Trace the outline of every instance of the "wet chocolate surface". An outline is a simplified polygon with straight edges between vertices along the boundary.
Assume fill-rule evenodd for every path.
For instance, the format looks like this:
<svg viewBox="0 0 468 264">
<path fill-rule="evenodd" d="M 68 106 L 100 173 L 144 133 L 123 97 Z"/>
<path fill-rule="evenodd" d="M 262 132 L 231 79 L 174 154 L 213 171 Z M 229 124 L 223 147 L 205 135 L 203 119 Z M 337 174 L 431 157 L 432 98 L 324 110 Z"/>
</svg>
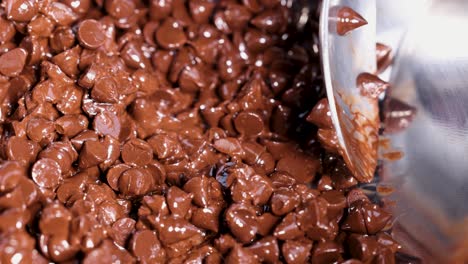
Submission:
<svg viewBox="0 0 468 264">
<path fill-rule="evenodd" d="M 360 180 L 353 177 L 338 154 L 337 144 L 322 83 L 319 57 L 309 48 L 316 33 L 310 25 L 302 32 L 295 29 L 292 10 L 277 0 L 212 1 L 208 0 L 66 0 L 62 1 L 6 0 L 0 8 L 0 263 L 377 263 L 394 263 L 399 245 L 387 234 L 392 220 L 384 204 L 374 204 L 357 186 Z M 362 93 L 375 97 L 386 88 L 384 84 L 366 75 L 361 81 Z M 365 20 L 344 9 L 342 34 L 362 24 Z M 396 104 L 388 120 L 402 128 L 401 112 L 410 120 L 407 107 Z M 388 52 L 383 48 L 378 62 L 386 58 Z"/>
<path fill-rule="evenodd" d="M 342 7 L 337 10 L 337 15 L 336 30 L 339 35 L 344 35 L 355 29 L 365 25 L 368 23 L 362 16 L 352 9 L 348 7 L 344 6 L 346 7 Z"/>
</svg>

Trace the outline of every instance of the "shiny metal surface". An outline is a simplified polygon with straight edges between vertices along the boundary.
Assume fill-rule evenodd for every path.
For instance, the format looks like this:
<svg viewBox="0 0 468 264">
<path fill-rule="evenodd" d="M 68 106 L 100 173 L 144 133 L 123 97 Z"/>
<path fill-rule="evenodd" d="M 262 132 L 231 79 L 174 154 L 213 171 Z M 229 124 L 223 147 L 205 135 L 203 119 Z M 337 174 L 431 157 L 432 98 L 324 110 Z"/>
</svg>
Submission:
<svg viewBox="0 0 468 264">
<path fill-rule="evenodd" d="M 323 0 L 320 31 L 324 75 L 333 121 L 341 144 L 346 148 L 347 143 L 343 137 L 343 125 L 338 118 L 340 105 L 345 110 L 344 114 L 351 116 L 352 109 L 347 109 L 341 95 L 356 96 L 355 77 L 362 71 L 372 72 L 375 68 L 375 40 L 393 47 L 394 64 L 381 74 L 381 78 L 390 82 L 392 87 L 387 94 L 417 108 L 417 113 L 413 121 L 405 131 L 384 136 L 391 139 L 392 149 L 403 152 L 403 158 L 395 161 L 384 160 L 380 177 L 384 184 L 389 184 L 395 188 L 395 193 L 387 198 L 396 202 L 394 208 L 396 219 L 393 233 L 409 253 L 417 255 L 426 263 L 447 263 L 468 261 L 468 36 L 467 32 L 468 24 L 468 0 L 392 0 L 361 1 L 357 0 Z M 334 6 L 349 6 L 366 18 L 370 24 L 343 37 L 337 36 L 333 29 L 333 10 Z M 372 106 L 358 96 L 353 99 L 353 106 L 368 113 Z M 359 157 L 353 156 L 353 160 L 358 162 Z M 374 8 L 378 16 L 375 20 Z"/>
<path fill-rule="evenodd" d="M 383 42 L 389 43 L 397 51 L 393 67 L 384 77 L 388 77 L 393 88 L 386 94 L 417 108 L 417 113 L 414 120 L 406 130 L 396 134 L 388 135 L 394 148 L 404 153 L 403 159 L 392 162 L 388 161 L 384 164 L 383 178 L 394 185 L 397 191 L 392 198 L 396 200 L 397 224 L 405 232 L 405 236 L 410 237 L 418 244 L 422 257 L 435 263 L 448 263 L 448 258 L 468 256 L 468 167 L 468 36 L 466 32 L 468 25 L 468 18 L 465 13 L 468 8 L 468 1 L 462 0 L 442 1 L 414 1 L 409 9 L 407 0 L 389 1 L 379 0 L 378 5 L 378 38 Z"/>
<path fill-rule="evenodd" d="M 374 73 L 376 68 L 375 53 L 375 37 L 376 11 L 375 0 L 324 0 L 321 7 L 320 28 L 320 37 L 322 56 L 322 63 L 327 94 L 330 106 L 332 121 L 336 131 L 338 139 L 343 151 L 343 156 L 349 157 L 350 167 L 354 167 L 358 174 L 364 175 L 368 174 L 363 163 L 366 159 L 359 154 L 348 139 L 345 133 L 352 134 L 360 129 L 352 127 L 349 121 L 355 118 L 354 114 L 358 111 L 364 115 L 367 120 L 374 120 L 378 118 L 378 112 L 376 103 L 360 95 L 359 91 L 356 85 L 356 79 L 359 74 L 365 72 Z M 337 35 L 336 30 L 337 12 L 339 8 L 347 6 L 353 9 L 367 20 L 368 24 L 354 30 L 343 36 Z M 361 144 L 371 145 L 373 142 L 362 141 Z"/>
</svg>

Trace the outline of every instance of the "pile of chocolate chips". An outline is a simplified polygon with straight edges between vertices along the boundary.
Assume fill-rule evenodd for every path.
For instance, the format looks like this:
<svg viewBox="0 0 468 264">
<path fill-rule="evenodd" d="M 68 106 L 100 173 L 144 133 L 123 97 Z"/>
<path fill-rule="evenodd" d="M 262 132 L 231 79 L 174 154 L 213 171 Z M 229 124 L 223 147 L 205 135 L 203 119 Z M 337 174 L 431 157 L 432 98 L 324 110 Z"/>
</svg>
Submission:
<svg viewBox="0 0 468 264">
<path fill-rule="evenodd" d="M 324 134 L 317 136 L 318 128 L 331 128 L 320 70 L 316 21 L 310 21 L 304 30 L 296 30 L 294 13 L 286 1 L 274 0 L 6 0 L 1 2 L 0 33 L 0 120 L 1 124 L 0 167 L 0 263 L 134 263 L 393 263 L 399 246 L 386 232 L 390 227 L 391 216 L 382 205 L 372 203 L 357 186 L 358 182 L 347 169 L 342 159 L 333 150 L 333 139 Z"/>
</svg>

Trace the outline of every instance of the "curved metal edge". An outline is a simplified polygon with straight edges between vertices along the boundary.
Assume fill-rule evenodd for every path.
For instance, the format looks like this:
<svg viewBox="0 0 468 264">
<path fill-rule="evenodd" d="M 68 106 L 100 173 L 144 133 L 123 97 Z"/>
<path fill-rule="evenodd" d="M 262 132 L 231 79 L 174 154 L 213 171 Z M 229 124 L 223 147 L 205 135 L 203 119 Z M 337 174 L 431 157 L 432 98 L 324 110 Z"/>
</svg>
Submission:
<svg viewBox="0 0 468 264">
<path fill-rule="evenodd" d="M 330 23 L 330 0 L 323 0 L 322 2 L 321 9 L 319 35 L 321 46 L 322 71 L 323 73 L 325 86 L 330 109 L 332 122 L 335 129 L 339 144 L 344 155 L 349 155 L 347 150 L 342 131 L 340 126 L 334 93 L 332 86 L 331 71 L 330 65 L 329 48 L 329 41 L 328 36 Z"/>
</svg>

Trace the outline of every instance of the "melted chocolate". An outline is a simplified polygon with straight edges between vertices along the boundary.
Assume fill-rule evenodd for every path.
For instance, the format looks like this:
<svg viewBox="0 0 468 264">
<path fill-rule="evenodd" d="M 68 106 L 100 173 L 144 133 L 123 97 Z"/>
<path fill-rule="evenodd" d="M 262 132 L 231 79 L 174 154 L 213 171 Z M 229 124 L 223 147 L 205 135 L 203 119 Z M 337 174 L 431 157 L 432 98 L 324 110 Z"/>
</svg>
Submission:
<svg viewBox="0 0 468 264">
<path fill-rule="evenodd" d="M 292 9 L 279 0 L 216 1 L 206 0 L 156 0 L 152 1 L 112 0 L 56 1 L 6 0 L 0 9 L 0 232 L 0 258 L 2 262 L 46 263 L 50 262 L 71 263 L 332 263 L 392 263 L 399 246 L 384 230 L 388 230 L 391 217 L 381 206 L 372 203 L 356 186 L 359 182 L 370 181 L 372 177 L 353 177 L 340 157 L 321 78 L 318 56 L 307 51 L 318 33 L 309 25 L 303 33 L 295 29 Z M 343 34 L 367 22 L 350 9 L 342 8 L 337 30 Z M 374 78 L 364 76 L 359 82 L 365 95 L 376 97 L 386 86 Z M 377 61 L 383 61 L 390 53 L 382 47 Z M 392 122 L 400 106 L 386 120 Z"/>
</svg>

